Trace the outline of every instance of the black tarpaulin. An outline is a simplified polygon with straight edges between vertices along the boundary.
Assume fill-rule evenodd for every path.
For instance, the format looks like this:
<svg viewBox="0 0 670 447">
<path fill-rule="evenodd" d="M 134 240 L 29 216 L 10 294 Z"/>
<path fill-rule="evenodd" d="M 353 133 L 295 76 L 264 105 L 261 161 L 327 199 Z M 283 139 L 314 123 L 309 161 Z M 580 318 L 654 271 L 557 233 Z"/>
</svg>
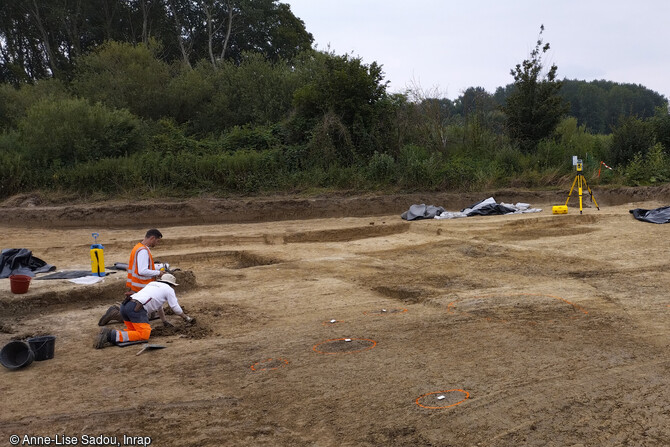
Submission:
<svg viewBox="0 0 670 447">
<path fill-rule="evenodd" d="M 635 219 L 642 221 L 658 224 L 670 223 L 670 206 L 663 207 L 649 210 L 645 209 L 634 209 L 629 211 Z"/>
<path fill-rule="evenodd" d="M 17 274 L 31 276 L 35 276 L 35 273 L 42 273 L 52 271 L 57 268 L 38 258 L 33 256 L 31 250 L 23 248 L 19 249 L 3 249 L 0 255 L 0 278 L 5 278 Z"/>
<path fill-rule="evenodd" d="M 496 203 L 492 197 L 474 204 L 467 208 L 462 209 L 461 212 L 469 216 L 479 215 L 483 216 L 490 215 L 501 215 L 513 213 L 518 210 L 512 206 Z"/>
</svg>

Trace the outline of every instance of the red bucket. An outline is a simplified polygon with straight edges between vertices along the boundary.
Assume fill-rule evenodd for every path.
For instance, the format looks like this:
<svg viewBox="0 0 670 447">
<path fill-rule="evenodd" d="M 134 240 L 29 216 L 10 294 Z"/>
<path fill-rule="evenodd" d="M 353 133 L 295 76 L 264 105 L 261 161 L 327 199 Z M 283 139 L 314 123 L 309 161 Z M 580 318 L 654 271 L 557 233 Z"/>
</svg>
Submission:
<svg viewBox="0 0 670 447">
<path fill-rule="evenodd" d="M 10 281 L 11 292 L 15 294 L 22 294 L 27 292 L 28 290 L 31 279 L 31 277 L 26 275 L 12 275 L 9 277 Z"/>
</svg>

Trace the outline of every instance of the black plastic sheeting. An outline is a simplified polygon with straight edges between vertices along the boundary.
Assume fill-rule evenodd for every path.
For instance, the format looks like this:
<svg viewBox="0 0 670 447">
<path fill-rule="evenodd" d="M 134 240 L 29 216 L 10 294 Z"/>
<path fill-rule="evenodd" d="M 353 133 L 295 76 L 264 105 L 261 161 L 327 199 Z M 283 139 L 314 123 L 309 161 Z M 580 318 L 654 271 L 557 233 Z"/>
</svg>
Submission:
<svg viewBox="0 0 670 447">
<path fill-rule="evenodd" d="M 670 206 L 667 206 L 659 208 L 649 210 L 645 209 L 634 209 L 629 211 L 635 219 L 642 221 L 658 224 L 670 223 Z"/>
<path fill-rule="evenodd" d="M 66 279 L 74 279 L 92 275 L 92 272 L 89 270 L 69 270 L 67 271 L 63 271 L 52 273 L 48 275 L 44 276 L 36 277 L 35 280 L 43 280 Z M 110 271 L 107 266 L 106 276 L 111 274 L 118 273 L 115 271 Z"/>
<path fill-rule="evenodd" d="M 73 270 L 71 271 L 63 271 L 52 273 L 48 275 L 35 278 L 35 280 L 41 280 L 62 279 L 73 279 L 82 277 L 87 276 L 91 276 L 91 270 Z"/>
<path fill-rule="evenodd" d="M 490 199 L 486 199 L 476 203 L 467 208 L 462 209 L 461 212 L 465 212 L 468 217 L 476 215 L 486 216 L 487 215 L 501 215 L 513 213 L 516 211 L 516 208 L 493 202 L 494 203 L 490 203 Z"/>
<path fill-rule="evenodd" d="M 19 249 L 3 249 L 0 255 L 0 278 L 6 278 L 12 275 L 25 275 L 33 277 L 37 273 L 49 272 L 55 270 L 56 266 L 51 265 L 36 257 L 32 256 L 32 250 L 21 248 Z"/>
</svg>

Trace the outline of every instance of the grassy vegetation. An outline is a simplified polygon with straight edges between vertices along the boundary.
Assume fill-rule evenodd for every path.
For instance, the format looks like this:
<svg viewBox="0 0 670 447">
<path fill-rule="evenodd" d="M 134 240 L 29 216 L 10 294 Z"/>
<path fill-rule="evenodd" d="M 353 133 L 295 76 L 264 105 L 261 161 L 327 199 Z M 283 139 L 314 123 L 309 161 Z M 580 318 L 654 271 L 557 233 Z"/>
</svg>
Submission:
<svg viewBox="0 0 670 447">
<path fill-rule="evenodd" d="M 507 133 L 504 112 L 496 107 L 469 107 L 467 112 L 443 107 L 445 102 L 416 93 L 388 94 L 380 65 L 364 65 L 359 58 L 309 51 L 290 62 L 269 62 L 258 55 L 248 54 L 241 63 L 201 64 L 194 68 L 165 64 L 146 47 L 111 42 L 81 59 L 71 81 L 45 80 L 21 86 L 0 85 L 0 198 L 33 191 L 88 197 L 140 197 L 296 193 L 315 191 L 474 191 L 501 188 L 562 188 L 573 179 L 572 155 L 584 159 L 586 178 L 601 185 L 646 185 L 670 181 L 670 116 L 660 107 L 652 118 L 622 117 L 610 135 L 592 134 L 574 118 L 565 116 L 552 134 L 540 140 L 534 150 L 520 149 Z M 595 179 L 601 160 L 613 167 Z"/>
</svg>

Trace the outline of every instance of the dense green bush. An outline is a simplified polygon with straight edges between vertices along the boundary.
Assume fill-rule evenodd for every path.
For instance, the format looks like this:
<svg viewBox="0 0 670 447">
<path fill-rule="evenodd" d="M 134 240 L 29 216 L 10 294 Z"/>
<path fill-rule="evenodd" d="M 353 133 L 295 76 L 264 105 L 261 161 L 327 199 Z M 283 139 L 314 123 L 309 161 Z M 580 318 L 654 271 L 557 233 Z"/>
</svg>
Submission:
<svg viewBox="0 0 670 447">
<path fill-rule="evenodd" d="M 158 59 L 150 48 L 159 51 L 159 46 L 150 47 L 110 41 L 99 47 L 95 51 L 80 58 L 72 85 L 73 90 L 78 96 L 83 97 L 94 103 L 99 102 L 113 109 L 127 109 L 139 117 L 157 119 L 166 115 L 165 111 L 169 109 L 169 96 L 164 93 L 170 81 L 169 66 Z"/>
<path fill-rule="evenodd" d="M 183 151 L 196 152 L 200 152 L 207 142 L 187 135 L 186 125 L 178 125 L 174 120 L 164 118 L 157 121 L 150 121 L 145 128 L 145 133 L 148 137 L 147 150 L 159 153 L 175 153 Z"/>
<path fill-rule="evenodd" d="M 373 63 L 369 65 L 363 64 L 361 59 L 324 53 L 312 53 L 312 57 L 305 60 L 305 64 L 300 70 L 306 81 L 294 92 L 293 103 L 295 109 L 294 124 L 299 124 L 304 134 L 323 132 L 328 132 L 332 123 L 340 123 L 347 130 L 346 135 L 338 131 L 339 137 L 344 145 L 334 142 L 339 154 L 339 160 L 343 160 L 343 147 L 347 148 L 346 152 L 352 151 L 367 158 L 378 148 L 375 124 L 380 120 L 380 114 L 390 113 L 387 100 L 386 85 L 383 81 L 383 73 L 380 65 Z M 344 161 L 351 161 L 349 155 L 345 152 Z"/>
<path fill-rule="evenodd" d="M 434 153 L 430 154 L 424 147 L 413 145 L 407 145 L 401 149 L 397 162 L 398 170 L 398 183 L 401 187 L 409 189 L 415 189 L 419 188 L 434 189 L 444 186 L 448 179 L 445 175 L 445 170 L 448 171 L 449 167 L 444 162 L 444 157 L 438 153 Z"/>
<path fill-rule="evenodd" d="M 374 182 L 382 184 L 386 184 L 394 180 L 397 174 L 395 161 L 391 155 L 383 153 L 375 152 L 368 162 L 367 171 L 367 177 Z"/>
<path fill-rule="evenodd" d="M 19 89 L 9 84 L 0 84 L 0 131 L 17 128 L 19 120 L 24 117 L 28 109 L 37 102 L 47 99 L 57 100 L 71 97 L 64 83 L 55 79 L 46 79 L 32 84 L 28 84 Z"/>
<path fill-rule="evenodd" d="M 0 134 L 0 197 L 4 197 L 35 187 L 35 170 L 25 156 L 20 153 L 17 149 L 19 145 L 18 138 L 18 133 L 13 132 Z"/>
<path fill-rule="evenodd" d="M 525 162 L 524 159 L 525 157 L 518 148 L 511 145 L 505 145 L 496 154 L 494 160 L 493 160 L 497 167 L 502 171 L 504 176 L 513 177 L 522 174 Z"/>
<path fill-rule="evenodd" d="M 639 153 L 635 154 L 631 162 L 626 169 L 627 183 L 634 186 L 664 183 L 670 181 L 670 156 L 664 150 L 662 144 L 658 143 L 647 150 L 645 154 Z"/>
<path fill-rule="evenodd" d="M 206 63 L 199 64 L 195 69 L 182 68 L 172 81 L 168 89 L 170 97 L 170 113 L 180 123 L 188 122 L 190 131 L 199 135 L 221 133 L 235 127 L 270 125 L 285 119 L 291 112 L 293 96 L 301 81 L 300 76 L 293 67 L 282 61 L 272 64 L 268 63 L 260 54 L 244 54 L 243 60 L 238 64 L 227 62 L 220 64 L 215 68 L 210 64 Z"/>
<path fill-rule="evenodd" d="M 60 167 L 54 176 L 56 188 L 71 189 L 90 193 L 99 191 L 117 194 L 152 194 L 166 192 L 176 195 L 186 195 L 207 191 L 257 192 L 266 189 L 273 189 L 277 184 L 277 154 L 273 151 L 239 151 L 232 154 L 225 153 L 200 155 L 187 152 L 170 153 L 146 152 L 125 157 L 103 159 L 80 164 L 76 167 Z"/>
<path fill-rule="evenodd" d="M 657 142 L 661 143 L 666 153 L 670 153 L 670 112 L 667 107 L 658 107 L 654 116 L 650 121 Z"/>
<path fill-rule="evenodd" d="M 100 158 L 124 156 L 142 150 L 144 146 L 144 137 L 140 121 L 126 110 L 112 110 L 98 103 L 93 105 L 82 99 L 71 99 L 57 100 L 45 99 L 31 106 L 18 124 L 21 146 L 30 161 L 39 167 L 70 165 Z"/>
<path fill-rule="evenodd" d="M 270 127 L 262 126 L 253 127 L 249 126 L 235 126 L 219 138 L 219 143 L 222 150 L 231 151 L 235 151 L 243 149 L 261 151 L 276 147 L 281 143 L 275 132 L 276 129 Z"/>
<path fill-rule="evenodd" d="M 443 176 L 442 182 L 445 188 L 457 190 L 469 190 L 478 187 L 481 181 L 486 181 L 485 176 L 481 175 L 482 164 L 479 167 L 477 161 L 471 158 L 461 157 L 456 157 L 449 160 L 442 170 Z"/>
<path fill-rule="evenodd" d="M 653 146 L 655 138 L 653 128 L 650 122 L 631 116 L 626 117 L 622 116 L 619 121 L 617 126 L 613 131 L 611 149 L 610 151 L 613 164 L 626 164 L 631 161 L 635 155 L 639 153 L 643 156 L 649 148 Z"/>
</svg>

